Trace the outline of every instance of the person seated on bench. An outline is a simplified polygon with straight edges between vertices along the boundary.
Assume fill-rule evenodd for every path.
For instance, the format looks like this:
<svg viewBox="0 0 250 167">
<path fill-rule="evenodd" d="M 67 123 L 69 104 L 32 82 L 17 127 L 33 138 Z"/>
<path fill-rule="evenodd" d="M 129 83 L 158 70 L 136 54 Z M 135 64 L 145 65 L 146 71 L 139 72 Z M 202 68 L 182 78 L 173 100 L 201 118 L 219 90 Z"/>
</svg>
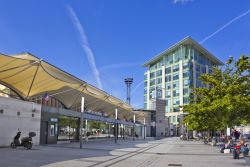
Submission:
<svg viewBox="0 0 250 167">
<path fill-rule="evenodd" d="M 239 159 L 240 152 L 241 153 L 242 153 L 244 157 L 249 154 L 249 150 L 246 144 L 244 139 L 242 138 L 241 138 L 235 147 L 233 151 L 233 158 L 235 159 Z"/>
<path fill-rule="evenodd" d="M 229 136 L 225 138 L 225 141 L 226 143 L 222 145 L 221 152 L 222 153 L 224 153 L 225 148 L 226 149 L 231 149 L 229 148 L 233 147 L 233 141 L 231 137 Z"/>
</svg>

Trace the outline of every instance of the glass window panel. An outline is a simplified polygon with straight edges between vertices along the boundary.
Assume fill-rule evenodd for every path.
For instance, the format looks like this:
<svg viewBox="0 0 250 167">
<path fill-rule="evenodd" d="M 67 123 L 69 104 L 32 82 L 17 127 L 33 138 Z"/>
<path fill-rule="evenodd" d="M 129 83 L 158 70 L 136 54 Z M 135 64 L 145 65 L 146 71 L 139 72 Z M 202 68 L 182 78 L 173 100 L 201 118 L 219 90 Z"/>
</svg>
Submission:
<svg viewBox="0 0 250 167">
<path fill-rule="evenodd" d="M 184 49 L 184 56 L 185 54 L 184 59 L 188 59 L 190 57 L 189 54 L 190 53 L 189 50 L 189 46 L 185 46 Z"/>
<path fill-rule="evenodd" d="M 196 72 L 200 72 L 200 65 L 198 64 L 196 64 Z"/>
<path fill-rule="evenodd" d="M 166 74 L 170 74 L 171 72 L 171 67 L 167 67 L 169 68 L 166 68 L 165 72 Z"/>
<path fill-rule="evenodd" d="M 170 83 L 166 83 L 166 89 L 171 89 L 171 84 Z"/>
<path fill-rule="evenodd" d="M 166 83 L 167 82 L 171 81 L 171 75 L 167 75 L 165 78 Z"/>
<path fill-rule="evenodd" d="M 173 122 L 176 122 L 176 116 L 173 116 Z"/>
<path fill-rule="evenodd" d="M 166 112 L 170 112 L 171 107 L 170 109 L 170 107 L 166 107 Z"/>
<path fill-rule="evenodd" d="M 174 97 L 179 96 L 179 90 L 178 89 L 173 91 L 173 95 Z"/>
<path fill-rule="evenodd" d="M 182 55 L 181 50 L 182 50 L 180 46 L 175 52 L 174 59 L 175 64 L 177 61 L 178 63 L 180 59 L 181 61 L 181 57 Z"/>
<path fill-rule="evenodd" d="M 174 112 L 179 112 L 180 108 L 179 110 L 179 107 L 174 107 Z"/>
<path fill-rule="evenodd" d="M 188 104 L 189 102 L 189 97 L 184 97 L 183 100 L 184 104 Z"/>
<path fill-rule="evenodd" d="M 162 82 L 162 78 L 157 78 L 157 84 L 161 84 Z"/>
<path fill-rule="evenodd" d="M 175 63 L 179 62 L 180 58 L 181 60 L 181 55 L 178 53 L 176 53 L 174 57 L 175 57 L 175 62 L 174 60 Z"/>
<path fill-rule="evenodd" d="M 179 74 L 177 73 L 173 75 L 173 80 L 178 80 L 179 78 Z"/>
<path fill-rule="evenodd" d="M 202 73 L 206 73 L 206 66 L 202 66 L 201 71 Z"/>
<path fill-rule="evenodd" d="M 184 63 L 183 64 L 183 70 L 188 69 L 189 65 L 189 64 L 190 63 L 186 62 Z"/>
<path fill-rule="evenodd" d="M 55 126 L 56 125 L 52 124 L 50 126 L 50 136 L 55 136 Z"/>
<path fill-rule="evenodd" d="M 201 63 L 201 56 L 199 52 L 197 56 L 198 60 L 197 59 L 198 63 Z"/>
<path fill-rule="evenodd" d="M 157 64 L 154 64 L 150 66 L 150 70 L 155 70 L 157 66 Z"/>
<path fill-rule="evenodd" d="M 179 102 L 179 97 L 173 99 L 173 104 L 175 105 L 179 105 L 180 101 Z"/>
<path fill-rule="evenodd" d="M 166 97 L 170 97 L 171 95 L 171 91 L 167 90 L 169 91 L 166 91 Z"/>
<path fill-rule="evenodd" d="M 193 62 L 189 62 L 189 68 L 192 69 L 193 69 Z"/>
<path fill-rule="evenodd" d="M 162 98 L 162 90 L 159 90 L 158 88 L 157 93 L 157 98 Z"/>
<path fill-rule="evenodd" d="M 175 65 L 174 67 L 173 65 L 173 72 L 175 72 L 179 71 L 179 65 Z"/>
<path fill-rule="evenodd" d="M 168 55 L 167 55 L 165 59 L 165 63 L 166 65 L 170 65 L 173 64 L 173 54 L 172 53 Z"/>
<path fill-rule="evenodd" d="M 155 72 L 151 72 L 150 74 L 150 78 L 156 77 L 155 76 Z"/>
<path fill-rule="evenodd" d="M 178 81 L 173 83 L 173 88 L 176 89 L 174 88 L 179 88 L 179 82 Z"/>
<path fill-rule="evenodd" d="M 184 88 L 183 91 L 183 95 L 188 95 L 189 93 L 189 88 Z"/>
<path fill-rule="evenodd" d="M 162 70 L 158 70 L 157 72 L 156 70 L 156 76 L 161 76 L 162 74 Z"/>
<path fill-rule="evenodd" d="M 155 84 L 155 79 L 151 80 L 150 81 L 150 86 L 156 85 Z"/>
<path fill-rule="evenodd" d="M 184 79 L 183 83 L 184 87 L 186 86 L 190 86 L 190 80 L 188 79 Z"/>
<path fill-rule="evenodd" d="M 171 99 L 166 99 L 166 106 L 170 107 L 171 105 Z"/>
<path fill-rule="evenodd" d="M 197 88 L 202 87 L 202 84 L 200 80 L 197 80 L 196 85 Z"/>
<path fill-rule="evenodd" d="M 196 73 L 196 80 L 199 80 L 200 73 Z"/>
<path fill-rule="evenodd" d="M 183 78 L 190 76 L 189 75 L 189 71 L 184 71 L 183 74 Z"/>
</svg>

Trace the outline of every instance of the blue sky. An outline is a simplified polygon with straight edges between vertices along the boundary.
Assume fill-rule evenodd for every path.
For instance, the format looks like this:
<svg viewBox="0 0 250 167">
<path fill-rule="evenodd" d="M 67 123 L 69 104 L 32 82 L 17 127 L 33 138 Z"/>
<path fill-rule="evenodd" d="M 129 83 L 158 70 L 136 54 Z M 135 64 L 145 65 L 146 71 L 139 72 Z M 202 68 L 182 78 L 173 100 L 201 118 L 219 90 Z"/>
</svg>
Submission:
<svg viewBox="0 0 250 167">
<path fill-rule="evenodd" d="M 146 69 L 142 67 L 142 64 L 175 43 L 187 36 L 191 36 L 199 42 L 218 30 L 218 31 L 202 44 L 206 48 L 221 60 L 225 62 L 227 58 L 231 55 L 238 59 L 240 54 L 245 54 L 249 55 L 250 41 L 250 0 L 244 0 L 130 0 L 76 0 L 72 1 L 47 0 L 39 1 L 29 0 L 23 1 L 5 0 L 1 0 L 0 21 L 0 52 L 6 54 L 14 54 L 24 52 L 29 52 L 82 79 L 93 85 L 100 87 L 107 92 L 125 101 L 126 97 L 126 88 L 124 82 L 124 77 L 134 77 L 134 82 L 132 88 L 132 97 L 131 102 L 135 108 L 143 108 L 143 85 L 139 83 L 143 82 L 143 74 Z"/>
</svg>

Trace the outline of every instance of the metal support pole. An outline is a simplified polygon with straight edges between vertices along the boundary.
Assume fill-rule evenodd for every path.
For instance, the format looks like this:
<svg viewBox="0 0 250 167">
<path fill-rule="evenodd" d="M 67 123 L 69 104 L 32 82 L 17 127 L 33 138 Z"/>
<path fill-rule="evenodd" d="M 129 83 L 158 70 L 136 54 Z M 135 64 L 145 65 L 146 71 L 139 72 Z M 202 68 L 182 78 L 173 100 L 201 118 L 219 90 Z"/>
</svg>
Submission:
<svg viewBox="0 0 250 167">
<path fill-rule="evenodd" d="M 133 120 L 133 124 L 134 122 L 133 127 L 133 140 L 134 142 L 135 134 L 135 115 L 134 113 Z"/>
<path fill-rule="evenodd" d="M 146 134 L 146 130 L 145 117 L 144 119 L 144 139 L 145 141 Z"/>
<path fill-rule="evenodd" d="M 114 135 L 115 138 L 115 143 L 117 143 L 117 120 L 118 116 L 117 118 L 118 112 L 117 107 L 115 110 L 115 128 L 114 126 L 115 134 L 114 132 L 115 136 Z"/>
<path fill-rule="evenodd" d="M 118 123 L 116 124 L 117 126 L 117 141 L 119 137 L 120 132 L 119 134 L 120 130 L 120 127 Z"/>
<path fill-rule="evenodd" d="M 85 135 L 85 141 L 88 141 L 88 135 L 87 137 L 88 127 L 88 120 L 86 118 L 85 123 L 85 133 L 84 131 Z"/>
<path fill-rule="evenodd" d="M 84 97 L 82 97 L 81 106 L 81 112 L 80 127 L 80 149 L 82 149 L 83 137 L 82 128 L 83 130 L 83 119 L 84 105 Z"/>
<path fill-rule="evenodd" d="M 123 135 L 123 139 L 125 139 L 125 124 L 123 124 L 123 133 L 122 131 Z"/>
<path fill-rule="evenodd" d="M 110 123 L 108 123 L 108 136 L 110 139 L 110 133 L 111 135 L 110 128 Z"/>
</svg>

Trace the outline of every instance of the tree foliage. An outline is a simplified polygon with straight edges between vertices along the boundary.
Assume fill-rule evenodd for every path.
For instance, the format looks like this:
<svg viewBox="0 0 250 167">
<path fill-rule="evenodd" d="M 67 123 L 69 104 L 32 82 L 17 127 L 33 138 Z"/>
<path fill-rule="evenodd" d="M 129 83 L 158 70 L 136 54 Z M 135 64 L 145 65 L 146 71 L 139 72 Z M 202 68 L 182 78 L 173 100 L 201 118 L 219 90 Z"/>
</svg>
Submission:
<svg viewBox="0 0 250 167">
<path fill-rule="evenodd" d="M 227 126 L 231 127 L 237 125 L 247 124 L 250 123 L 250 61 L 250 57 L 242 55 L 235 63 L 232 57 L 228 60 L 224 69 L 213 68 L 213 72 L 210 74 L 205 74 L 201 75 L 199 79 L 201 80 L 204 85 L 202 88 L 193 88 L 190 100 L 191 100 L 190 104 L 184 106 L 184 112 L 187 112 L 188 114 L 185 118 L 185 122 L 188 126 L 188 129 L 193 130 L 203 131 L 208 130 L 224 130 Z"/>
</svg>

